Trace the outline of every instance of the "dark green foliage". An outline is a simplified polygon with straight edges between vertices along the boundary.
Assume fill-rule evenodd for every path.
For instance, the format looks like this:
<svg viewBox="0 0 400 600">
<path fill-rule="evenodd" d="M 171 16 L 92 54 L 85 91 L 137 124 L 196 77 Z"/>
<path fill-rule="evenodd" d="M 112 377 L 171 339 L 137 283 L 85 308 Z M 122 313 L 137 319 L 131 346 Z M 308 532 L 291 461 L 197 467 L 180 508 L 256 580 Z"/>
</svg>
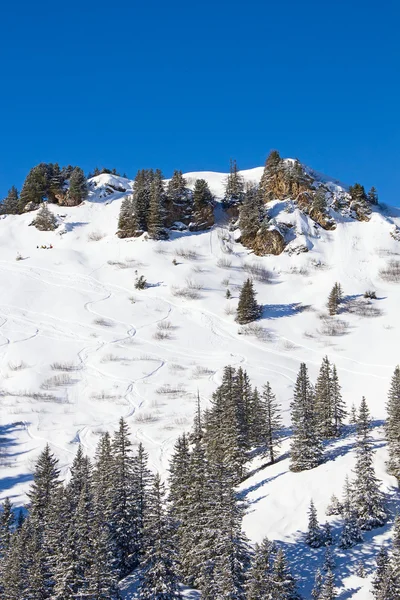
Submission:
<svg viewBox="0 0 400 600">
<path fill-rule="evenodd" d="M 163 176 L 160 170 L 156 170 L 154 177 L 150 185 L 150 196 L 148 218 L 148 232 L 150 237 L 157 240 L 166 239 L 167 235 L 164 228 L 165 214 L 164 215 L 165 207 L 165 196 L 163 182 Z"/>
<path fill-rule="evenodd" d="M 225 208 L 242 202 L 243 198 L 244 188 L 244 182 L 243 178 L 239 173 L 237 165 L 236 160 L 230 159 L 230 169 L 229 174 L 226 181 L 224 198 L 223 201 Z"/>
<path fill-rule="evenodd" d="M 320 186 L 313 195 L 312 205 L 312 209 L 316 212 L 322 215 L 326 214 L 327 207 L 326 196 L 326 191 L 324 187 Z"/>
<path fill-rule="evenodd" d="M 276 549 L 273 543 L 266 538 L 264 538 L 260 545 L 256 544 L 254 551 L 254 555 L 251 562 L 251 566 L 248 572 L 246 580 L 246 600 L 259 600 L 267 597 L 273 586 L 272 576 L 273 570 L 273 563 L 276 553 Z"/>
<path fill-rule="evenodd" d="M 207 182 L 203 179 L 196 179 L 193 192 L 193 217 L 192 215 L 193 224 L 191 224 L 191 229 L 200 230 L 206 229 L 212 225 L 214 221 L 213 210 L 214 199 Z"/>
<path fill-rule="evenodd" d="M 302 362 L 299 372 L 294 390 L 293 400 L 291 404 L 291 413 L 293 430 L 293 434 L 290 451 L 290 469 L 293 471 L 300 471 L 314 468 L 322 462 L 323 454 L 320 439 L 317 432 L 317 419 L 315 407 L 315 395 L 309 379 L 306 365 Z"/>
<path fill-rule="evenodd" d="M 247 238 L 254 238 L 258 231 L 265 217 L 265 213 L 262 200 L 259 193 L 258 187 L 254 185 L 248 185 L 244 194 L 243 202 L 240 207 L 239 216 L 239 227 L 241 231 L 241 235 L 244 240 Z"/>
<path fill-rule="evenodd" d="M 32 223 L 38 230 L 43 231 L 52 231 L 56 229 L 58 225 L 57 220 L 54 214 L 48 209 L 47 203 L 43 203 L 42 207 L 38 210 L 36 217 Z"/>
<path fill-rule="evenodd" d="M 309 513 L 309 517 L 308 530 L 306 536 L 306 542 L 310 547 L 315 548 L 319 548 L 325 544 L 325 537 L 321 528 L 318 521 L 316 508 L 312 500 L 311 500 L 308 513 Z"/>
<path fill-rule="evenodd" d="M 134 209 L 132 197 L 128 196 L 123 199 L 121 205 L 118 223 L 118 229 L 117 234 L 119 238 L 133 237 L 135 233 L 135 226 L 133 214 Z"/>
<path fill-rule="evenodd" d="M 69 204 L 74 206 L 79 204 L 86 199 L 88 191 L 87 182 L 85 175 L 81 168 L 75 167 L 72 172 L 70 177 L 69 184 L 68 196 L 69 200 Z"/>
<path fill-rule="evenodd" d="M 135 281 L 135 289 L 142 290 L 146 288 L 147 286 L 147 282 L 144 276 L 142 275 L 140 276 L 138 276 Z"/>
<path fill-rule="evenodd" d="M 388 395 L 388 400 L 386 406 L 388 415 L 386 423 L 386 434 L 388 445 L 389 459 L 387 465 L 389 473 L 394 476 L 400 481 L 400 368 L 398 365 L 395 369 L 392 379 Z"/>
<path fill-rule="evenodd" d="M 336 282 L 333 287 L 329 295 L 327 307 L 330 315 L 333 316 L 337 314 L 339 305 L 342 301 L 343 295 L 342 289 L 340 283 Z"/>
<path fill-rule="evenodd" d="M 49 179 L 48 174 L 48 166 L 44 163 L 40 163 L 40 164 L 32 168 L 28 174 L 21 190 L 19 202 L 19 209 L 22 213 L 25 207 L 29 203 L 39 204 L 47 198 L 48 184 Z"/>
<path fill-rule="evenodd" d="M 9 190 L 6 197 L 2 201 L 0 205 L 0 214 L 17 214 L 20 212 L 19 207 L 19 200 L 18 191 L 16 187 L 12 186 Z"/>
<path fill-rule="evenodd" d="M 259 400 L 259 404 L 255 401 L 256 406 L 253 406 L 252 423 L 252 430 L 258 430 L 260 437 L 254 441 L 265 446 L 264 455 L 268 457 L 271 463 L 275 462 L 278 449 L 281 443 L 282 433 L 283 428 L 280 409 L 276 401 L 276 397 L 273 393 L 268 381 L 263 387 L 261 396 Z"/>
<path fill-rule="evenodd" d="M 315 393 L 317 428 L 319 436 L 323 439 L 338 437 L 343 427 L 344 420 L 347 414 L 344 405 L 341 394 L 341 390 L 335 365 L 331 364 L 326 356 L 322 362 L 315 388 Z"/>
<path fill-rule="evenodd" d="M 364 188 L 365 187 L 358 183 L 353 184 L 355 185 L 349 187 L 349 192 L 353 201 L 358 202 L 365 202 L 367 199 L 367 195 Z"/>
<path fill-rule="evenodd" d="M 372 186 L 367 196 L 369 203 L 373 205 L 378 205 L 379 203 L 378 194 L 376 188 Z"/>
<path fill-rule="evenodd" d="M 239 324 L 246 324 L 257 320 L 261 315 L 261 307 L 257 304 L 256 297 L 256 293 L 254 289 L 252 280 L 249 277 L 244 283 L 240 291 L 239 300 L 237 311 L 236 320 Z"/>
<path fill-rule="evenodd" d="M 151 185 L 154 178 L 154 174 L 153 170 L 148 170 L 142 169 L 137 172 L 134 183 L 132 202 L 133 202 L 133 220 L 134 230 L 139 233 L 147 230 L 148 226 L 149 206 L 150 208 Z"/>
</svg>

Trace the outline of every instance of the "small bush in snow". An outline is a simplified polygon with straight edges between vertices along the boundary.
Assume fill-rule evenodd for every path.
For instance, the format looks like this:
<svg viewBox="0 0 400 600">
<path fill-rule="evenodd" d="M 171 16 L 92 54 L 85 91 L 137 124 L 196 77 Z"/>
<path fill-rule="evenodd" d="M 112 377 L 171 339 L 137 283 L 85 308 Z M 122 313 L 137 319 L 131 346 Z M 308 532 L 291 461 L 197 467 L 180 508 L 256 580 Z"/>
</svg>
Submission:
<svg viewBox="0 0 400 600">
<path fill-rule="evenodd" d="M 335 319 L 327 317 L 322 319 L 322 325 L 320 331 L 321 335 L 332 336 L 340 336 L 346 334 L 348 331 L 348 325 L 346 321 L 339 319 Z"/>
<path fill-rule="evenodd" d="M 138 277 L 137 277 L 135 281 L 135 288 L 139 290 L 142 290 L 146 288 L 147 286 L 147 282 L 144 276 L 142 275 Z"/>
<path fill-rule="evenodd" d="M 55 376 L 46 380 L 39 386 L 43 389 L 48 390 L 68 385 L 71 385 L 75 383 L 75 381 L 69 374 L 64 373 Z"/>
<path fill-rule="evenodd" d="M 242 269 L 250 275 L 255 279 L 261 282 L 265 283 L 269 283 L 272 278 L 271 272 L 261 265 L 256 263 L 248 264 L 244 263 Z"/>
<path fill-rule="evenodd" d="M 52 370 L 56 370 L 61 371 L 70 372 L 78 370 L 81 368 L 80 365 L 77 365 L 73 363 L 67 362 L 55 362 L 50 365 Z"/>
<path fill-rule="evenodd" d="M 386 281 L 396 283 L 400 282 L 400 260 L 392 260 L 388 262 L 386 267 L 381 269 L 379 273 L 380 277 Z"/>
<path fill-rule="evenodd" d="M 42 207 L 39 210 L 34 220 L 31 224 L 35 226 L 38 230 L 43 231 L 52 231 L 56 229 L 58 225 L 57 220 L 54 214 L 48 209 L 47 203 L 43 203 Z"/>
<path fill-rule="evenodd" d="M 112 321 L 102 317 L 97 317 L 99 318 L 94 319 L 93 323 L 100 326 L 107 327 L 112 327 L 113 325 Z"/>
<path fill-rule="evenodd" d="M 232 262 L 230 259 L 224 258 L 219 258 L 216 263 L 218 267 L 228 269 L 232 267 Z"/>
<path fill-rule="evenodd" d="M 184 258 L 188 260 L 195 260 L 199 258 L 199 255 L 197 251 L 192 249 L 185 249 L 181 248 L 176 251 L 177 256 Z"/>
<path fill-rule="evenodd" d="M 105 234 L 102 232 L 95 230 L 97 231 L 90 232 L 88 235 L 88 241 L 99 241 L 105 237 Z"/>
<path fill-rule="evenodd" d="M 158 329 L 155 333 L 154 332 L 153 338 L 157 340 L 162 340 L 171 339 L 171 335 L 170 332 Z"/>
<path fill-rule="evenodd" d="M 369 299 L 377 299 L 376 292 L 372 290 L 366 290 L 364 294 L 364 298 Z"/>
</svg>

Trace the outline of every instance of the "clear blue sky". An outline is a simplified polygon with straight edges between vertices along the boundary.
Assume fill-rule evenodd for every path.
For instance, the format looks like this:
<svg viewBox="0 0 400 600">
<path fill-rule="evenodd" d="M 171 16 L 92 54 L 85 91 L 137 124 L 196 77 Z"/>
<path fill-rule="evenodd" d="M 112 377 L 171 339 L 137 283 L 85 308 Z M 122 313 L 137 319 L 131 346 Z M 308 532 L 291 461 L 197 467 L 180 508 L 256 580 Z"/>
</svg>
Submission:
<svg viewBox="0 0 400 600">
<path fill-rule="evenodd" d="M 357 180 L 369 187 L 375 184 L 383 201 L 399 204 L 398 181 L 400 129 L 400 45 L 399 38 L 400 8 L 397 0 L 341 0 L 233 1 L 217 0 L 204 2 L 137 0 L 107 2 L 87 0 L 64 2 L 24 0 L 4 3 L 1 16 L 0 127 L 0 197 L 14 183 L 19 189 L 30 167 L 42 161 L 77 164 L 87 171 L 97 166 L 115 167 L 133 177 L 138 168 L 160 167 L 168 177 L 174 168 L 189 170 L 227 170 L 230 156 L 236 158 L 241 169 L 261 165 L 270 149 L 277 148 L 283 156 L 297 157 L 308 165 L 350 183 Z"/>
</svg>

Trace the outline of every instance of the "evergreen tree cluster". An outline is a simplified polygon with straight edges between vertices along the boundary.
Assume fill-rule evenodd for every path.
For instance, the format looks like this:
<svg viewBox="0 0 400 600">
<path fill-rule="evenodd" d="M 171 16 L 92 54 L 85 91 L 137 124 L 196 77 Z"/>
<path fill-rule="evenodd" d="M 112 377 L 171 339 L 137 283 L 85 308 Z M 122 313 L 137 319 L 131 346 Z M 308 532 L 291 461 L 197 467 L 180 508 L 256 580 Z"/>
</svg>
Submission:
<svg viewBox="0 0 400 600">
<path fill-rule="evenodd" d="M 388 445 L 389 460 L 387 465 L 389 473 L 395 477 L 400 483 L 400 368 L 398 365 L 395 369 L 392 379 L 388 395 L 388 399 L 386 407 L 388 416 L 386 422 L 386 434 Z"/>
<path fill-rule="evenodd" d="M 87 195 L 87 187 L 86 178 L 82 170 L 78 167 L 69 166 L 61 168 L 57 163 L 41 163 L 30 170 L 25 180 L 19 196 L 15 186 L 10 189 L 7 196 L 1 203 L 1 212 L 12 214 L 18 214 L 23 213 L 27 205 L 33 206 L 38 205 L 44 202 L 68 204 L 72 206 L 76 205 L 83 201 Z M 68 191 L 67 184 L 69 182 Z"/>
<path fill-rule="evenodd" d="M 208 228 L 210 220 L 210 216 L 213 212 L 213 197 L 205 180 L 196 180 L 193 192 L 189 189 L 181 171 L 175 171 L 167 186 L 160 170 L 144 169 L 138 171 L 134 181 L 133 194 L 122 201 L 119 217 L 117 235 L 122 238 L 137 236 L 146 231 L 152 239 L 167 239 L 166 228 L 172 225 L 172 215 L 176 215 L 175 221 L 179 220 L 189 225 L 194 229 Z"/>
<path fill-rule="evenodd" d="M 376 600 L 391 600 L 400 597 L 400 516 L 397 515 L 394 522 L 392 547 L 390 553 L 383 545 L 376 558 L 376 568 L 372 583 L 372 592 Z"/>
</svg>

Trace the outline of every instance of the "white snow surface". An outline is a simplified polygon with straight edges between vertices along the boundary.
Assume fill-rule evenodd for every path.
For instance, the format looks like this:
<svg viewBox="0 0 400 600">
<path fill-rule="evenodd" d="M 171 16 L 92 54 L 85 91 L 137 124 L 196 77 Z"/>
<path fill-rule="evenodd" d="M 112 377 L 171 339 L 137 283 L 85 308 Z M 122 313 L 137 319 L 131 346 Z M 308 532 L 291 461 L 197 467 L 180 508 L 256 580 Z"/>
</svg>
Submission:
<svg viewBox="0 0 400 600">
<path fill-rule="evenodd" d="M 169 241 L 150 241 L 145 237 L 121 240 L 115 236 L 121 199 L 131 190 L 132 181 L 103 174 L 92 179 L 89 199 L 76 208 L 49 206 L 62 219 L 62 226 L 54 232 L 41 232 L 30 226 L 33 214 L 0 218 L 0 287 L 1 449 L 1 498 L 9 496 L 16 505 L 25 502 L 34 464 L 46 441 L 60 460 L 62 478 L 68 478 L 68 470 L 80 442 L 92 457 L 101 433 L 116 428 L 120 417 L 127 419 L 135 443 L 142 441 L 150 456 L 150 466 L 165 476 L 176 436 L 190 428 L 198 390 L 205 408 L 221 379 L 224 365 L 242 366 L 259 388 L 268 380 L 282 405 L 285 424 L 290 424 L 289 405 L 300 362 L 306 362 L 314 382 L 324 355 L 337 365 L 344 398 L 349 406 L 365 395 L 373 415 L 377 473 L 388 496 L 393 515 L 399 502 L 394 479 L 385 472 L 386 451 L 382 424 L 390 378 L 399 359 L 399 284 L 384 282 L 378 271 L 400 254 L 400 243 L 389 234 L 400 219 L 374 211 L 368 223 L 339 217 L 336 231 L 324 231 L 298 210 L 286 214 L 283 202 L 276 202 L 271 209 L 281 221 L 293 224 L 309 252 L 257 258 L 233 239 L 217 209 L 217 224 L 206 233 L 173 232 Z M 240 488 L 249 505 L 243 526 L 252 543 L 266 536 L 283 544 L 305 598 L 310 598 L 313 573 L 323 558 L 323 550 L 311 550 L 301 541 L 307 526 L 307 508 L 312 497 L 322 520 L 332 492 L 340 496 L 345 477 L 354 466 L 354 436 L 349 432 L 341 439 L 327 446 L 329 459 L 313 471 L 292 474 L 288 469 L 288 439 L 282 445 L 283 458 L 274 465 L 254 471 Z M 366 535 L 365 543 L 336 556 L 339 598 L 369 599 L 370 580 L 355 577 L 356 563 L 362 558 L 370 576 L 379 544 L 390 537 L 390 525 Z M 340 280 L 346 296 L 358 297 L 368 289 L 376 289 L 381 315 L 369 319 L 346 312 L 339 316 L 347 325 L 346 334 L 335 337 L 324 335 L 322 318 L 328 294 L 334 282 Z M 271 283 L 254 280 L 259 302 L 265 306 L 258 336 L 240 334 L 232 312 L 236 307 L 239 287 L 248 276 L 245 265 L 259 265 L 273 272 Z M 184 175 L 192 184 L 198 176 L 207 180 L 213 193 L 221 196 L 226 174 L 202 172 Z M 198 300 L 176 296 L 176 288 L 201 287 Z M 134 290 L 135 273 L 144 275 L 150 287 L 142 291 Z M 242 172 L 247 181 L 260 179 L 262 167 Z M 168 339 L 157 339 L 156 334 L 169 321 Z M 341 521 L 330 518 L 336 534 Z M 186 249 L 197 253 L 195 258 L 184 257 Z M 232 291 L 232 300 L 224 298 L 227 286 Z"/>
</svg>

